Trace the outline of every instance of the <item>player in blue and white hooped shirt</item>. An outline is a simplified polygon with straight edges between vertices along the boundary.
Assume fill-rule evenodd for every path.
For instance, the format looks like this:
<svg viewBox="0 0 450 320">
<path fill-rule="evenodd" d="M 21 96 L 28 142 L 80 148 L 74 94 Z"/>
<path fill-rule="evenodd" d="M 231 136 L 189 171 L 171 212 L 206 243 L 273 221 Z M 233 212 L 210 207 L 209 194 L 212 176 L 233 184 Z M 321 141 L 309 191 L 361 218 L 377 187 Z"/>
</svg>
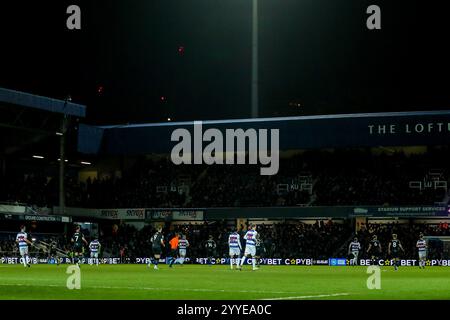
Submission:
<svg viewBox="0 0 450 320">
<path fill-rule="evenodd" d="M 256 266 L 256 258 L 255 260 L 256 252 L 256 241 L 257 235 L 256 226 L 252 224 L 250 230 L 248 230 L 244 237 L 245 242 L 246 240 L 246 245 L 244 253 L 244 255 L 241 260 L 241 268 L 244 263 L 246 257 L 248 258 L 252 258 L 252 262 L 253 270 L 259 270 Z"/>
<path fill-rule="evenodd" d="M 19 252 L 23 260 L 24 267 L 30 267 L 30 265 L 28 262 L 29 258 L 28 249 L 28 244 L 32 245 L 32 242 L 29 241 L 27 233 L 25 231 L 25 226 L 21 226 L 21 231 L 17 234 L 16 239 L 16 244 L 17 242 L 19 248 Z"/>
<path fill-rule="evenodd" d="M 424 240 L 424 235 L 421 233 L 420 232 L 419 239 L 416 244 L 417 250 L 418 248 L 419 264 L 419 268 L 425 268 L 427 256 L 427 243 L 425 239 Z"/>
<path fill-rule="evenodd" d="M 359 252 L 361 249 L 361 245 L 356 236 L 350 244 L 349 243 L 348 254 L 354 257 L 350 260 L 350 264 L 352 265 L 356 265 L 358 264 L 358 260 Z"/>
<path fill-rule="evenodd" d="M 242 248 L 240 240 L 240 236 L 238 232 L 236 231 L 235 231 L 229 235 L 228 243 L 229 247 L 230 263 L 231 270 L 233 267 L 234 261 L 236 264 L 236 268 L 239 269 L 241 268 L 240 263 L 240 257 Z"/>
<path fill-rule="evenodd" d="M 94 240 L 90 242 L 89 246 L 90 252 L 90 256 L 92 260 L 93 258 L 97 266 L 99 265 L 99 254 L 101 247 L 101 245 L 98 239 L 94 239 Z"/>
<path fill-rule="evenodd" d="M 180 260 L 181 265 L 182 263 L 183 265 L 186 257 L 186 253 L 187 249 L 189 246 L 190 245 L 185 235 L 182 235 L 182 239 L 179 240 L 178 244 L 178 248 Z"/>
</svg>

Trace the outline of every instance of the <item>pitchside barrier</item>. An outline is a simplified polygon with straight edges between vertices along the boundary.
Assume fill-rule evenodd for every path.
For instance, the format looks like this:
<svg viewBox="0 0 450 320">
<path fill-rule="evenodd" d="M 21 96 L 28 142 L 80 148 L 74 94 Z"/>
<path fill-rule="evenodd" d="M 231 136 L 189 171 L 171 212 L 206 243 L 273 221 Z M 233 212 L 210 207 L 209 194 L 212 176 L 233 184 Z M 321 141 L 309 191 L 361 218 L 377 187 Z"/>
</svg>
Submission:
<svg viewBox="0 0 450 320">
<path fill-rule="evenodd" d="M 330 258 L 328 261 L 328 265 L 333 266 L 354 266 L 350 262 L 351 260 L 343 258 Z M 450 260 L 446 259 L 433 259 L 431 260 L 426 260 L 426 266 L 435 266 L 450 267 Z M 419 266 L 419 259 L 400 259 L 399 261 L 401 266 Z M 394 266 L 394 260 L 390 259 L 379 259 L 375 261 L 375 265 L 382 266 Z M 373 265 L 372 259 L 358 259 L 358 266 L 368 266 Z"/>
<path fill-rule="evenodd" d="M 337 266 L 335 267 L 344 266 L 353 267 L 348 259 L 340 258 L 334 258 L 319 260 L 308 258 L 259 258 L 259 265 L 282 266 Z M 152 260 L 146 257 L 131 259 L 123 259 L 116 257 L 111 258 L 99 258 L 99 264 L 117 265 L 120 264 L 147 264 Z M 450 260 L 438 259 L 426 260 L 426 266 L 433 267 L 450 267 Z M 0 264 L 8 264 L 10 265 L 23 264 L 22 258 L 14 257 L 1 257 Z M 210 263 L 208 258 L 197 258 L 193 259 L 185 258 L 184 263 L 189 264 L 205 265 Z M 30 258 L 29 261 L 32 264 L 56 264 L 56 260 L 52 258 L 51 259 L 43 258 Z M 419 259 L 400 259 L 400 266 L 419 267 Z M 211 262 L 212 265 L 230 265 L 230 258 L 214 258 Z M 394 260 L 384 259 L 375 260 L 375 265 L 382 266 L 394 266 Z M 372 265 L 371 259 L 359 259 L 357 265 L 364 266 Z M 97 260 L 89 258 L 82 258 L 82 264 L 95 264 Z M 60 264 L 73 264 L 70 258 L 59 258 Z M 168 265 L 169 259 L 160 259 L 159 263 Z M 243 265 L 252 265 L 252 259 L 246 259 Z M 177 259 L 175 264 L 180 264 L 180 259 Z"/>
</svg>

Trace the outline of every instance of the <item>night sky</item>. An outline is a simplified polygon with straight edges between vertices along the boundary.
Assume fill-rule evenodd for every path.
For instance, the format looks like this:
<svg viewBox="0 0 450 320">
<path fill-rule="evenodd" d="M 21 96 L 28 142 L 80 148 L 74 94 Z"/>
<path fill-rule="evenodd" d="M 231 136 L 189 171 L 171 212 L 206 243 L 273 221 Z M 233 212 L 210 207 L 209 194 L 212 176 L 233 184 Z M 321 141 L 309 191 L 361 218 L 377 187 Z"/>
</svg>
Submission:
<svg viewBox="0 0 450 320">
<path fill-rule="evenodd" d="M 88 105 L 87 122 L 98 124 L 138 123 L 163 121 L 169 117 L 174 120 L 191 120 L 250 117 L 251 61 L 251 0 L 101 0 L 75 1 L 16 1 L 8 5 L 2 3 L 0 9 L 0 86 L 63 99 L 69 93 L 75 102 Z M 298 0 L 260 0 L 260 117 L 390 111 L 450 109 L 449 71 L 450 67 L 450 51 L 447 47 L 449 28 L 443 1 Z M 82 9 L 82 31 L 66 30 L 66 7 L 77 3 Z M 380 5 L 382 12 L 382 30 L 369 31 L 366 27 L 366 8 L 372 4 Z M 301 103 L 301 108 L 290 106 L 290 102 Z"/>
</svg>

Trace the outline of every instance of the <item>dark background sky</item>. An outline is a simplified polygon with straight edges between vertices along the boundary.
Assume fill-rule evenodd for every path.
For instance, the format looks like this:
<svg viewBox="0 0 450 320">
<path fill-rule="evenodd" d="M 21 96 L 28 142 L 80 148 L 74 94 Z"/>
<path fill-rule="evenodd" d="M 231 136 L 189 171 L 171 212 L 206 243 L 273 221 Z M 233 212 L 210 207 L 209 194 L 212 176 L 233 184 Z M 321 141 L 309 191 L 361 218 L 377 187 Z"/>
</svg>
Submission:
<svg viewBox="0 0 450 320">
<path fill-rule="evenodd" d="M 0 86 L 58 98 L 71 94 L 74 102 L 88 104 L 88 122 L 106 124 L 162 121 L 170 117 L 174 120 L 237 118 L 250 117 L 251 45 L 251 0 L 134 0 L 44 1 L 18 1 L 0 5 Z M 449 28 L 444 1 L 299 0 L 260 0 L 260 116 L 275 116 L 389 111 L 450 109 L 449 73 L 450 69 Z M 66 30 L 66 7 L 71 4 L 79 4 L 82 11 L 82 31 Z M 366 8 L 372 4 L 380 5 L 382 12 L 382 30 L 370 31 L 366 29 Z M 289 106 L 289 102 L 302 103 L 300 108 Z M 180 46 L 184 47 L 184 55 L 177 52 Z M 104 91 L 98 94 L 99 85 Z"/>
</svg>

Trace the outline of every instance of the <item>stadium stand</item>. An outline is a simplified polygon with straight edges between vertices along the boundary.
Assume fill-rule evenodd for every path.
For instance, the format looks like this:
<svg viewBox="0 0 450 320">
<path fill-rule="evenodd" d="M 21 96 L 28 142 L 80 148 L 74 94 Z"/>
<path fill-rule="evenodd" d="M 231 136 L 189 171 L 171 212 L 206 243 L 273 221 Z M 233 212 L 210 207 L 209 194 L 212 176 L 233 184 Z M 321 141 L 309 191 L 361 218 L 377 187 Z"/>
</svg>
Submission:
<svg viewBox="0 0 450 320">
<path fill-rule="evenodd" d="M 382 242 L 387 242 L 391 233 L 396 231 L 411 255 L 414 251 L 414 243 L 419 232 L 438 237 L 449 236 L 448 227 L 434 223 L 433 219 L 447 219 L 449 174 L 446 162 L 450 155 L 450 149 L 446 143 L 449 130 L 440 122 L 450 121 L 450 112 L 426 112 L 349 115 L 205 122 L 205 127 L 269 127 L 282 129 L 280 169 L 276 176 L 260 176 L 259 166 L 249 165 L 214 166 L 200 165 L 174 165 L 169 158 L 168 140 L 151 138 L 168 134 L 175 126 L 189 127 L 193 123 L 181 123 L 99 127 L 89 126 L 73 121 L 68 138 L 67 154 L 69 159 L 64 176 L 65 216 L 61 216 L 59 187 L 58 156 L 59 143 L 58 130 L 62 115 L 84 117 L 84 106 L 54 100 L 2 90 L 0 94 L 0 107 L 8 117 L 3 118 L 0 129 L 20 132 L 13 141 L 1 141 L 4 152 L 1 156 L 0 200 L 8 204 L 0 212 L 2 223 L 0 251 L 15 254 L 11 236 L 23 221 L 39 226 L 29 232 L 40 241 L 56 240 L 61 249 L 68 251 L 72 222 L 98 224 L 104 256 L 119 256 L 125 262 L 150 254 L 149 238 L 155 230 L 155 221 L 165 225 L 166 242 L 176 232 L 185 234 L 194 245 L 189 250 L 192 258 L 205 255 L 203 243 L 211 234 L 217 242 L 218 256 L 227 256 L 226 238 L 230 231 L 238 226 L 242 233 L 246 226 L 240 227 L 237 219 L 259 219 L 258 227 L 268 256 L 325 259 L 334 256 L 344 256 L 347 243 L 355 233 L 355 217 L 364 216 L 367 223 L 357 233 L 364 247 L 372 234 L 376 232 Z M 371 210 L 396 206 L 415 206 L 405 219 L 410 221 L 394 224 L 389 220 L 380 223 L 370 223 Z M 199 208 L 201 215 L 197 221 L 154 220 L 151 212 L 141 208 L 189 210 L 193 212 Z M 117 215 L 118 208 L 141 209 L 137 228 L 125 217 Z M 437 241 L 431 252 L 432 257 L 443 256 L 442 242 Z M 403 132 L 389 134 L 386 123 L 395 123 L 398 128 L 404 127 Z M 79 159 L 92 158 L 93 165 L 81 166 Z M 413 222 L 425 212 L 428 219 L 426 223 Z M 30 159 L 38 151 L 45 154 L 44 159 Z M 432 209 L 414 213 L 417 208 Z M 213 208 L 224 209 L 216 215 Z M 376 216 L 382 219 L 384 214 L 376 212 Z M 307 209 L 300 215 L 299 207 Z M 14 222 L 6 227 L 5 220 Z M 51 223 L 60 226 L 55 230 Z M 389 213 L 389 219 L 397 217 Z"/>
</svg>

